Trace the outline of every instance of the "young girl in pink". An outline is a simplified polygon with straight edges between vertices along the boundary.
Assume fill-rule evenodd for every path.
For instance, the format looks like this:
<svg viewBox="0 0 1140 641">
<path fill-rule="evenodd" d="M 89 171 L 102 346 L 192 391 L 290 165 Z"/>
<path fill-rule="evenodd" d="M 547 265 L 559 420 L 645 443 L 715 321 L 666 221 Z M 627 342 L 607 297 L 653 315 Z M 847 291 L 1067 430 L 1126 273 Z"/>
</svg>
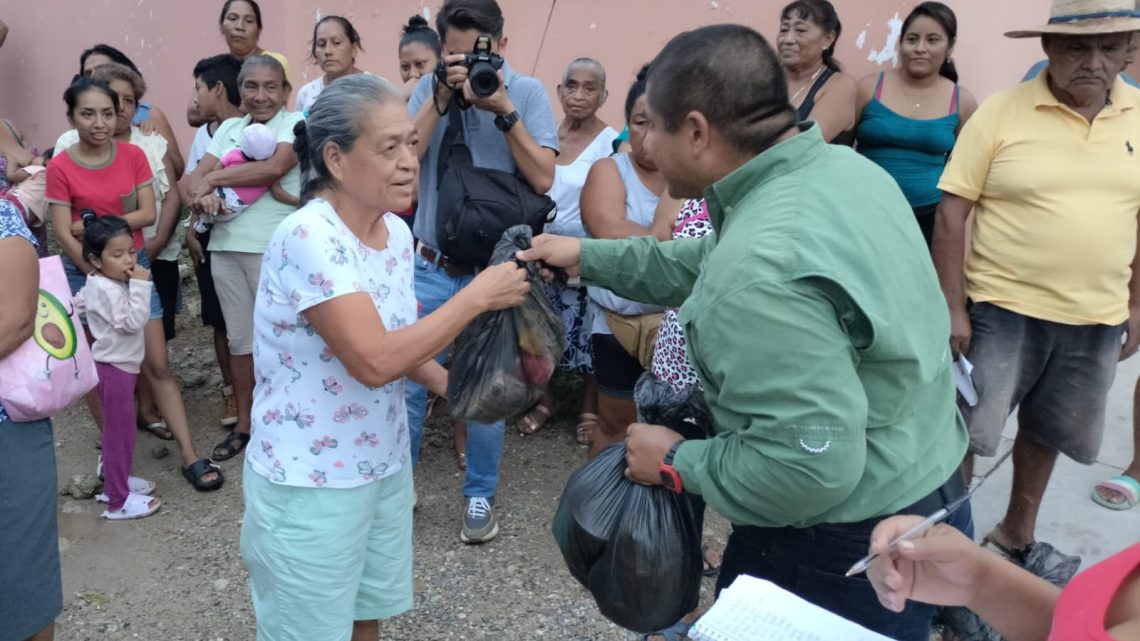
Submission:
<svg viewBox="0 0 1140 641">
<path fill-rule="evenodd" d="M 98 498 L 109 503 L 102 516 L 111 520 L 137 519 L 151 515 L 159 509 L 160 501 L 149 496 L 154 490 L 153 483 L 130 476 L 137 434 L 134 399 L 134 391 L 144 353 L 143 329 L 150 317 L 150 300 L 152 287 L 149 270 L 136 263 L 137 256 L 129 224 L 120 217 L 106 216 L 85 221 L 83 248 L 84 259 L 95 269 L 76 297 L 76 303 L 86 314 L 88 326 L 95 340 L 92 351 L 99 377 L 98 391 L 104 416 L 103 448 L 102 453 L 106 492 Z"/>
</svg>

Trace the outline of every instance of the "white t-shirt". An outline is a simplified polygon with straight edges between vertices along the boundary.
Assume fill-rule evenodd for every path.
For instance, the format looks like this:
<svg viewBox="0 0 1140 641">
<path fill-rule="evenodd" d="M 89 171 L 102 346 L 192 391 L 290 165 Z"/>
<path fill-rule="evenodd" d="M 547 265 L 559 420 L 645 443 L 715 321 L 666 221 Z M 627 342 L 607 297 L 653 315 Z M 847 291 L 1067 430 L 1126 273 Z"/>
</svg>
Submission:
<svg viewBox="0 0 1140 641">
<path fill-rule="evenodd" d="M 198 128 L 188 154 L 184 173 L 189 174 L 193 172 L 202 158 L 207 153 L 212 137 L 209 132 L 209 123 Z"/>
<path fill-rule="evenodd" d="M 322 74 L 316 78 L 302 86 L 297 93 L 294 112 L 302 113 L 307 119 L 308 112 L 318 97 L 325 87 L 324 79 L 324 75 Z"/>
<path fill-rule="evenodd" d="M 588 237 L 581 219 L 580 200 L 581 192 L 591 167 L 596 161 L 611 155 L 613 151 L 612 144 L 619 134 L 615 130 L 607 126 L 579 155 L 574 161 L 567 165 L 556 165 L 554 181 L 547 195 L 554 200 L 557 206 L 557 213 L 554 221 L 547 225 L 546 231 L 553 234 L 583 238 Z"/>
<path fill-rule="evenodd" d="M 288 217 L 276 228 L 265 254 L 254 312 L 254 358 L 256 385 L 254 392 L 252 438 L 246 457 L 253 470 L 274 483 L 302 487 L 353 488 L 394 474 L 409 462 L 410 449 L 404 379 L 371 389 L 354 379 L 304 317 L 303 311 L 337 297 L 358 292 L 368 292 L 387 331 L 398 330 L 416 320 L 418 308 L 413 289 L 413 244 L 411 232 L 400 218 L 390 213 L 383 215 L 389 232 L 388 248 L 379 252 L 364 245 L 344 224 L 327 202 L 316 199 Z"/>
</svg>

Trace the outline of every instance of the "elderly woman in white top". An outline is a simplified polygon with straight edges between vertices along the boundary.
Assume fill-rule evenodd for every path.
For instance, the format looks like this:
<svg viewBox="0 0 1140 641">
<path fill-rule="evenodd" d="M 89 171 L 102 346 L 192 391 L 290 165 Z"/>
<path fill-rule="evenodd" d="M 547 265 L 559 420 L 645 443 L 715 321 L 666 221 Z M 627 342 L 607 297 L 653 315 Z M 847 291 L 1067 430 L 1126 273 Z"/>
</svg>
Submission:
<svg viewBox="0 0 1140 641">
<path fill-rule="evenodd" d="M 259 638 L 338 639 L 377 638 L 377 620 L 394 616 L 412 607 L 412 486 L 410 442 L 404 396 L 405 377 L 443 396 L 447 389 L 447 372 L 433 360 L 477 314 L 518 305 L 529 290 L 524 271 L 512 263 L 486 268 L 471 284 L 435 312 L 417 320 L 417 303 L 413 293 L 413 240 L 407 225 L 393 213 L 410 207 L 418 180 L 417 132 L 399 90 L 383 79 L 358 73 L 326 87 L 312 107 L 308 121 L 296 127 L 295 149 L 305 175 L 304 206 L 277 226 L 266 251 L 254 312 L 254 361 L 257 383 L 254 394 L 252 443 L 247 450 L 242 550 L 250 574 Z"/>
<path fill-rule="evenodd" d="M 586 237 L 579 201 L 588 173 L 595 162 L 610 155 L 617 132 L 596 114 L 608 97 L 605 68 L 592 58 L 578 58 L 569 63 L 556 90 L 564 115 L 558 129 L 560 153 L 556 161 L 554 182 L 548 194 L 557 204 L 557 218 L 547 227 L 547 232 L 565 236 Z M 548 296 L 566 325 L 566 345 L 561 368 L 579 373 L 583 376 L 585 387 L 576 436 L 579 443 L 589 444 L 597 417 L 597 394 L 593 384 L 593 370 L 590 345 L 591 322 L 586 287 L 547 284 Z M 552 390 L 548 389 L 544 398 L 528 413 L 519 420 L 518 429 L 525 434 L 532 434 L 540 429 L 550 417 L 553 401 Z"/>
</svg>

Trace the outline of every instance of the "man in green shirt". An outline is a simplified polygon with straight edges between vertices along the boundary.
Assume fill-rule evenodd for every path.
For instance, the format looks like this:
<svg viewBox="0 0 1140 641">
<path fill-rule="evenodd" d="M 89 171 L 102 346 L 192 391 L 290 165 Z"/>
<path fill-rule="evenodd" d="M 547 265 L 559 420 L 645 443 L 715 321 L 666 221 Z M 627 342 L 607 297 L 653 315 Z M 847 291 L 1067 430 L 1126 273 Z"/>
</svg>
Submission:
<svg viewBox="0 0 1140 641">
<path fill-rule="evenodd" d="M 814 123 L 797 124 L 776 55 L 761 35 L 741 25 L 716 25 L 677 35 L 652 64 L 648 82 L 650 129 L 646 144 L 676 198 L 705 197 L 716 235 L 661 243 L 649 238 L 607 241 L 542 236 L 520 257 L 560 267 L 580 267 L 583 280 L 635 300 L 680 308 L 690 358 L 701 378 L 717 432 L 713 439 L 692 442 L 661 426 L 631 425 L 626 442 L 630 479 L 697 493 L 734 524 L 722 564 L 718 591 L 741 574 L 760 576 L 896 640 L 927 639 L 933 609 L 916 606 L 899 615 L 880 606 L 867 580 L 842 575 L 866 550 L 871 530 L 881 518 L 898 513 L 932 513 L 965 491 L 957 468 L 969 439 L 956 406 L 948 345 L 949 317 L 924 241 L 906 201 L 891 176 L 848 148 L 826 144 Z M 971 529 L 968 505 L 948 520 L 961 529 Z"/>
</svg>

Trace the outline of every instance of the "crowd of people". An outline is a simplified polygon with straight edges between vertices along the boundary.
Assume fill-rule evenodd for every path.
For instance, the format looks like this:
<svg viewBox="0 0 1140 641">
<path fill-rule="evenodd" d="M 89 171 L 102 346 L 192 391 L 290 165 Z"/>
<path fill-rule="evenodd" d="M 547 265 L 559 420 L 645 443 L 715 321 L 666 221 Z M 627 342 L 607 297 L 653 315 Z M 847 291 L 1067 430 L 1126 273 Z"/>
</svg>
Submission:
<svg viewBox="0 0 1140 641">
<path fill-rule="evenodd" d="M 1140 559 L 1134 546 L 1059 589 L 1032 577 L 1037 515 L 1058 454 L 1092 464 L 1101 449 L 1107 395 L 1118 365 L 1140 347 L 1140 183 L 1133 181 L 1140 95 L 1124 72 L 1140 44 L 1140 12 L 1131 0 L 1055 0 L 1048 25 L 1006 35 L 1040 39 L 1047 61 L 979 106 L 952 63 L 959 25 L 947 4 L 922 1 L 902 22 L 898 67 L 854 79 L 834 56 L 843 23 L 829 0 L 794 0 L 780 12 L 771 42 L 747 25 L 714 25 L 679 34 L 642 67 L 624 94 L 623 123 L 606 123 L 598 113 L 609 97 L 606 68 L 588 56 L 569 61 L 556 88 L 560 123 L 543 84 L 503 59 L 505 17 L 496 0 L 444 0 L 433 25 L 416 15 L 402 27 L 398 84 L 357 67 L 363 38 L 347 17 L 325 16 L 314 25 L 309 56 L 323 73 L 294 92 L 286 58 L 260 46 L 263 17 L 256 0 L 225 0 L 217 23 L 227 51 L 196 62 L 186 120 L 197 132 L 184 157 L 166 112 L 147 102 L 144 74 L 123 52 L 104 43 L 86 49 L 64 95 L 69 128 L 41 152 L 8 120 L 0 128 L 0 271 L 16 276 L 0 282 L 0 359 L 20 348 L 36 326 L 37 258 L 47 256 L 52 233 L 100 376 L 85 405 L 100 434 L 97 466 L 108 520 L 144 519 L 162 507 L 154 482 L 130 475 L 137 431 L 177 442 L 186 482 L 206 492 L 227 482 L 220 463 L 244 454 L 241 552 L 250 576 L 258 639 L 378 639 L 378 622 L 412 609 L 413 476 L 427 417 L 448 393 L 447 354 L 463 329 L 481 314 L 518 306 L 532 288 L 520 264 L 455 259 L 444 240 L 457 212 L 446 173 L 468 165 L 512 177 L 517 188 L 551 197 L 557 212 L 519 259 L 571 274 L 540 286 L 566 328 L 562 368 L 582 377 L 575 436 L 590 457 L 623 443 L 631 481 L 686 493 L 700 530 L 706 505 L 733 523 L 725 551 L 704 549 L 704 569 L 721 591 L 742 573 L 761 577 L 892 639 L 927 640 L 937 606 L 966 606 L 1010 639 L 1140 639 Z M 56 529 L 56 472 L 50 420 L 14 423 L 0 406 L 0 503 L 12 517 L 0 537 L 13 562 L 0 567 L 0 641 L 50 640 L 62 603 Z M 189 253 L 222 379 L 222 443 L 201 457 L 168 352 L 182 298 L 179 262 Z M 493 424 L 454 422 L 455 462 L 464 473 L 459 539 L 487 544 L 499 534 L 497 494 L 508 417 Z M 1010 561 L 978 551 L 968 501 L 919 539 L 887 547 L 918 519 L 962 498 L 973 480 L 974 456 L 995 456 L 1006 418 L 1019 413 L 1008 510 L 981 543 Z M 634 389 L 645 376 L 666 383 L 678 396 L 699 389 L 712 420 L 685 433 L 638 423 Z M 1136 424 L 1137 461 L 1091 490 L 1091 500 L 1114 511 L 1140 503 L 1140 429 Z M 534 435 L 553 417 L 554 389 L 550 388 L 512 427 Z M 977 403 L 956 396 L 953 367 L 971 360 Z M 880 555 L 864 578 L 844 574 L 869 548 Z M 697 613 L 649 638 L 681 639 Z"/>
</svg>

